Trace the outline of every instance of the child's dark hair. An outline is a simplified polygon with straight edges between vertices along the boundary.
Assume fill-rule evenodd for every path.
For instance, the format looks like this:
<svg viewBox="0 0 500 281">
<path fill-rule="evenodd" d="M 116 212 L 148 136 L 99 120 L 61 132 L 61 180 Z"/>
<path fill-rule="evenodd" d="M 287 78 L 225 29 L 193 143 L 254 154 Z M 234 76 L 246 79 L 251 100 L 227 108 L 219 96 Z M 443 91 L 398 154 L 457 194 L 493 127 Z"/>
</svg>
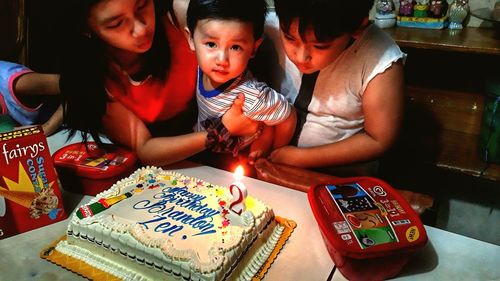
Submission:
<svg viewBox="0 0 500 281">
<path fill-rule="evenodd" d="M 67 0 L 63 2 L 64 8 L 60 19 L 61 48 L 60 67 L 60 80 L 59 85 L 63 104 L 64 120 L 70 130 L 69 138 L 79 130 L 85 143 L 89 133 L 97 143 L 101 143 L 99 135 L 102 129 L 102 118 L 106 111 L 106 106 L 108 99 L 104 84 L 106 77 L 117 79 L 110 75 L 105 43 L 89 30 L 88 21 L 90 9 L 102 0 Z M 169 47 L 163 22 L 167 12 L 171 8 L 172 0 L 154 0 L 156 23 L 152 48 L 146 52 L 146 63 L 147 73 L 158 79 L 164 79 L 170 66 L 170 58 Z"/>
<path fill-rule="evenodd" d="M 307 28 L 311 27 L 313 28 L 317 41 L 324 42 L 330 41 L 346 33 L 353 33 L 362 23 L 364 18 L 368 17 L 369 12 L 373 5 L 374 0 L 274 0 L 276 12 L 278 16 L 282 30 L 288 33 L 292 21 L 297 18 L 299 19 L 299 34 L 304 37 Z"/>
<path fill-rule="evenodd" d="M 187 12 L 187 25 L 192 35 L 199 20 L 207 19 L 234 20 L 251 23 L 253 24 L 253 33 L 255 39 L 259 39 L 263 33 L 265 19 L 267 12 L 267 5 L 265 0 L 190 0 Z"/>
</svg>

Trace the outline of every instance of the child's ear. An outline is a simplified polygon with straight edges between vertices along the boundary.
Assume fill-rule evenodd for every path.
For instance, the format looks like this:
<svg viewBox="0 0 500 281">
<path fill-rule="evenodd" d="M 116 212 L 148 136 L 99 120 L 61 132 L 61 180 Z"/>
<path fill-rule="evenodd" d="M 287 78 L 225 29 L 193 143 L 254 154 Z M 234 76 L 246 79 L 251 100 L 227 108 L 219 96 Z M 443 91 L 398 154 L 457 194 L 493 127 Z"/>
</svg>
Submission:
<svg viewBox="0 0 500 281">
<path fill-rule="evenodd" d="M 188 41 L 189 46 L 192 51 L 195 51 L 194 42 L 190 32 L 188 28 L 186 27 L 184 27 L 184 33 Z"/>
<path fill-rule="evenodd" d="M 259 38 L 261 39 L 256 40 L 254 44 L 253 51 L 251 57 L 253 58 L 256 54 L 258 49 L 262 43 L 263 42 L 263 38 Z"/>
</svg>

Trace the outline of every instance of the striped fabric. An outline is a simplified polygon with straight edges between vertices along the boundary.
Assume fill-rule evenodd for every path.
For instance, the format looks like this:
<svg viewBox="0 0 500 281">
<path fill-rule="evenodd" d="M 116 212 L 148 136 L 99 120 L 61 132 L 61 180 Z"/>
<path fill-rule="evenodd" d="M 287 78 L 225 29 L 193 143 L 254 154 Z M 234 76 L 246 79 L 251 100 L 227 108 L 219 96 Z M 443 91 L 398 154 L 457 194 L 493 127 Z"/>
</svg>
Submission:
<svg viewBox="0 0 500 281">
<path fill-rule="evenodd" d="M 267 125 L 274 126 L 286 120 L 291 112 L 291 106 L 283 95 L 275 91 L 264 83 L 256 81 L 248 70 L 238 77 L 224 89 L 217 89 L 210 91 L 205 91 L 203 87 L 202 80 L 203 75 L 200 70 L 198 75 L 197 98 L 199 112 L 198 115 L 198 121 L 196 127 L 196 131 L 200 131 L 204 130 L 201 124 L 202 121 L 220 117 L 230 108 L 239 93 L 244 93 L 245 99 L 243 110 L 244 114 L 251 119 L 262 122 Z M 244 139 L 245 147 L 258 137 L 258 132 L 254 135 Z"/>
</svg>

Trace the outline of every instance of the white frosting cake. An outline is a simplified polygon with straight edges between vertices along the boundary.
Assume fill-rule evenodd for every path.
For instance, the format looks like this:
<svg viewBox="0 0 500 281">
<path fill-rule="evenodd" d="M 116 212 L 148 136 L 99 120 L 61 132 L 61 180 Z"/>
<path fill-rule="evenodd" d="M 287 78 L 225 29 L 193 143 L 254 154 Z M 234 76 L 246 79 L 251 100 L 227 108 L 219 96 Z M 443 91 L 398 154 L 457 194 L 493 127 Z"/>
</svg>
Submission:
<svg viewBox="0 0 500 281">
<path fill-rule="evenodd" d="M 80 208 L 71 218 L 67 231 L 67 239 L 58 243 L 55 250 L 81 260 L 99 269 L 125 280 L 249 280 L 256 274 L 272 252 L 282 233 L 283 227 L 275 222 L 273 210 L 260 200 L 249 196 L 245 200 L 246 210 L 239 216 L 229 209 L 233 198 L 226 187 L 215 186 L 200 180 L 157 168 L 140 168 L 129 177 L 116 183 L 108 190 L 100 194 L 88 204 Z"/>
</svg>

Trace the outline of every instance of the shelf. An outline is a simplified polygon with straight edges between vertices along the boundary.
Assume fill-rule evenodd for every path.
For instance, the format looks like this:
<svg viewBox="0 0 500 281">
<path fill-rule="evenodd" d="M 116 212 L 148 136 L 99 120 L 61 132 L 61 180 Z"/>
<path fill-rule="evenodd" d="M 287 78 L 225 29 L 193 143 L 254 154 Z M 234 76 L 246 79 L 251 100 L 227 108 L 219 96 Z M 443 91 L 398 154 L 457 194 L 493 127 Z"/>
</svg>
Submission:
<svg viewBox="0 0 500 281">
<path fill-rule="evenodd" d="M 442 148 L 438 155 L 436 166 L 442 168 L 471 175 L 476 177 L 480 177 L 496 181 L 500 181 L 500 165 L 494 164 L 487 164 L 479 158 L 478 143 L 478 135 L 461 133 L 456 131 L 444 130 L 441 135 L 439 141 L 441 149 Z"/>
<path fill-rule="evenodd" d="M 412 151 L 416 152 L 413 159 L 422 163 L 443 169 L 496 181 L 500 181 L 500 164 L 488 164 L 480 159 L 478 145 L 484 105 L 484 96 L 471 92 L 455 91 L 421 87 L 407 86 L 406 91 L 408 99 L 408 106 L 407 110 L 408 118 L 403 139 L 407 153 Z"/>
<path fill-rule="evenodd" d="M 440 30 L 430 29 L 411 28 L 401 27 L 383 29 L 393 37 L 400 47 L 405 47 L 459 52 L 485 54 L 496 55 L 500 55 L 500 31 L 489 28 L 482 28 L 468 27 L 461 30 L 439 29 Z"/>
<path fill-rule="evenodd" d="M 408 99 L 408 130 L 403 138 L 403 142 L 406 146 L 406 152 L 415 151 L 413 158 L 417 162 L 442 169 L 500 182 L 500 164 L 487 164 L 479 158 L 478 143 L 484 106 L 483 81 L 487 75 L 492 75 L 490 69 L 498 70 L 497 65 L 500 58 L 500 29 L 467 27 L 462 30 L 409 28 L 401 27 L 383 29 L 392 37 L 405 52 L 411 53 L 413 60 L 407 62 L 408 77 L 406 92 Z M 446 71 L 433 75 L 424 75 L 433 67 L 439 65 L 443 70 L 462 69 L 458 72 Z"/>
</svg>

